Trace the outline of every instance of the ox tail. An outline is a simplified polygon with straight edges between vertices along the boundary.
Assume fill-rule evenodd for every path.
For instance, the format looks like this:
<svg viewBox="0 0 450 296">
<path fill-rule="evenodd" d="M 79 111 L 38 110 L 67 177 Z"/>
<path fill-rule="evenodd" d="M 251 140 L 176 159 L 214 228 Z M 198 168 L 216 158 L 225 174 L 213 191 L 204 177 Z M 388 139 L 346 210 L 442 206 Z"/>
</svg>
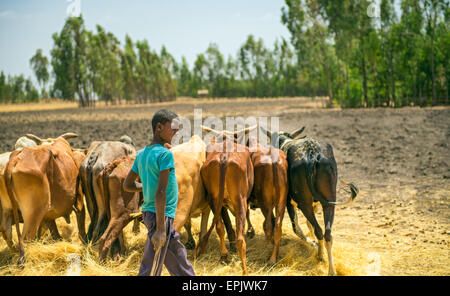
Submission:
<svg viewBox="0 0 450 296">
<path fill-rule="evenodd" d="M 223 205 L 225 186 L 225 179 L 227 167 L 227 161 L 228 159 L 226 151 L 220 155 L 221 156 L 219 164 L 219 193 L 217 203 L 213 211 L 214 216 L 213 221 L 210 227 L 207 232 L 200 240 L 195 252 L 196 257 L 200 255 L 206 247 L 209 237 L 214 227 L 216 226 L 220 219 Z M 209 202 L 212 204 L 212 201 Z"/>
<path fill-rule="evenodd" d="M 93 167 L 96 162 L 98 157 L 97 153 L 93 152 L 89 157 L 85 170 L 86 173 L 81 175 L 86 179 L 82 183 L 84 191 L 86 202 L 88 206 L 89 213 L 91 221 L 89 227 L 86 239 L 86 241 L 92 240 L 93 232 L 97 218 L 98 212 L 98 207 L 95 198 L 92 181 L 93 175 Z"/>
<path fill-rule="evenodd" d="M 105 196 L 104 197 L 105 202 L 106 206 L 106 211 L 108 219 L 108 221 L 111 217 L 110 200 L 109 180 L 109 176 L 113 171 L 125 157 L 120 157 L 122 158 L 117 159 L 110 163 L 103 169 L 102 174 L 103 191 Z"/>
<path fill-rule="evenodd" d="M 280 188 L 278 172 L 279 151 L 274 152 L 271 153 L 272 170 L 273 186 L 274 184 L 275 194 L 276 200 L 274 200 L 274 205 L 277 205 L 280 199 L 280 193 L 281 195 Z"/>
<path fill-rule="evenodd" d="M 5 169 L 4 175 L 4 179 L 7 191 L 12 207 L 13 215 L 17 233 L 19 244 L 19 257 L 18 264 L 20 265 L 25 263 L 25 253 L 23 245 L 23 239 L 20 230 L 20 223 L 18 211 L 18 205 L 14 195 L 12 185 L 13 185 L 12 180 L 12 170 L 17 162 L 15 160 L 12 156 Z"/>
<path fill-rule="evenodd" d="M 351 183 L 347 184 L 350 188 L 351 193 L 350 198 L 346 201 L 341 202 L 329 201 L 322 196 L 316 189 L 316 177 L 317 167 L 319 163 L 322 158 L 327 158 L 323 154 L 316 152 L 312 151 L 308 151 L 306 171 L 307 182 L 310 190 L 315 200 L 319 201 L 323 206 L 329 205 L 333 206 L 340 205 L 347 205 L 352 203 L 356 198 L 359 192 L 359 190 L 357 186 Z M 335 167 L 329 164 L 331 170 L 337 179 L 337 173 Z"/>
</svg>

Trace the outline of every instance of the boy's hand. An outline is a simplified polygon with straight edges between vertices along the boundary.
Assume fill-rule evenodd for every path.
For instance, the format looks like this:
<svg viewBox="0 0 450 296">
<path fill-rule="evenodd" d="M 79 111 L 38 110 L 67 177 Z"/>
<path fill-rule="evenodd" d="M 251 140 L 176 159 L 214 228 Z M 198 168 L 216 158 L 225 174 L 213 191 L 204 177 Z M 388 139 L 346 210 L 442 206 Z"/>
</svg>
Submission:
<svg viewBox="0 0 450 296">
<path fill-rule="evenodd" d="M 166 236 L 165 231 L 161 231 L 155 230 L 157 231 L 153 234 L 152 239 L 151 239 L 154 246 L 154 250 L 157 251 L 163 246 L 166 241 Z"/>
</svg>

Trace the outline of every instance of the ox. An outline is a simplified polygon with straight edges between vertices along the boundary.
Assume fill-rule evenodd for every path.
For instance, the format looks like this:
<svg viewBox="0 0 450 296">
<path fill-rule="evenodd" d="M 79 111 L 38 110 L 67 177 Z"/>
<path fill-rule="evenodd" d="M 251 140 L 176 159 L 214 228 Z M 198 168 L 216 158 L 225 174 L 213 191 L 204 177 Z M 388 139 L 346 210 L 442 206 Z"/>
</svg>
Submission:
<svg viewBox="0 0 450 296">
<path fill-rule="evenodd" d="M 127 155 L 119 158 L 108 164 L 101 174 L 103 183 L 103 189 L 104 199 L 107 205 L 107 213 L 109 220 L 108 226 L 99 240 L 99 256 L 100 260 L 104 260 L 107 254 L 114 242 L 119 242 L 120 253 L 125 252 L 125 247 L 123 233 L 123 228 L 136 217 L 131 214 L 138 212 L 140 203 L 142 203 L 142 197 L 140 198 L 141 193 L 135 192 L 126 192 L 123 188 L 123 183 L 134 162 L 135 155 Z M 111 249 L 111 254 L 114 258 L 117 247 Z"/>
<path fill-rule="evenodd" d="M 242 262 L 243 274 L 248 275 L 246 259 L 246 245 L 244 236 L 247 208 L 247 202 L 253 187 L 253 166 L 248 147 L 237 143 L 238 135 L 242 133 L 245 135 L 256 127 L 256 126 L 233 133 L 225 131 L 219 132 L 202 126 L 203 131 L 212 133 L 219 137 L 222 142 L 211 142 L 207 147 L 206 160 L 201 169 L 201 175 L 214 216 L 213 222 L 205 236 L 202 236 L 198 245 L 195 251 L 195 257 L 197 257 L 205 250 L 209 236 L 214 226 L 219 236 L 221 245 L 221 260 L 227 261 L 228 251 L 225 245 L 224 237 L 223 218 L 226 226 L 228 223 L 224 215 L 227 209 L 231 210 L 236 219 L 237 249 Z M 232 237 L 229 232 L 229 238 L 231 242 Z"/>
<path fill-rule="evenodd" d="M 122 156 L 131 155 L 136 155 L 136 150 L 131 140 L 128 136 L 122 136 L 120 141 L 98 141 L 92 142 L 89 148 L 85 159 L 82 163 L 79 170 L 80 178 L 84 195 L 86 199 L 86 203 L 91 220 L 85 241 L 91 241 L 96 242 L 98 238 L 102 235 L 108 224 L 107 209 L 108 206 L 103 198 L 105 196 L 102 192 L 103 182 L 102 183 L 101 173 L 109 163 Z"/>
<path fill-rule="evenodd" d="M 287 205 L 287 209 L 292 223 L 294 232 L 301 238 L 306 241 L 308 240 L 299 227 L 298 221 L 295 209 L 299 208 L 314 229 L 314 233 L 319 242 L 318 249 L 318 259 L 323 262 L 324 237 L 328 256 L 329 270 L 329 275 L 337 275 L 333 263 L 332 248 L 332 237 L 331 233 L 334 216 L 335 206 L 338 205 L 348 204 L 354 201 L 358 193 L 358 188 L 352 184 L 348 184 L 352 194 L 347 202 L 336 202 L 337 166 L 334 156 L 332 146 L 325 142 L 319 142 L 308 137 L 304 137 L 300 139 L 296 139 L 304 129 L 304 127 L 291 133 L 284 132 L 274 133 L 261 127 L 261 128 L 274 143 L 278 142 L 280 149 L 286 152 L 289 166 L 288 171 L 289 185 Z M 325 235 L 315 217 L 313 205 L 315 201 L 321 203 L 324 215 Z"/>
<path fill-rule="evenodd" d="M 273 242 L 273 251 L 268 263 L 273 265 L 276 263 L 282 234 L 282 223 L 285 212 L 288 188 L 288 178 L 287 173 L 288 165 L 285 152 L 273 147 L 264 147 L 258 143 L 254 137 L 250 137 L 248 144 L 250 148 L 251 158 L 254 168 L 254 181 L 253 190 L 248 202 L 252 208 L 260 208 L 265 218 L 263 226 L 264 231 L 267 241 Z M 253 232 L 249 216 L 249 212 L 247 212 L 247 219 L 249 226 L 249 230 L 248 234 Z M 273 212 L 274 207 L 276 212 L 275 218 Z"/>
<path fill-rule="evenodd" d="M 4 180 L 4 171 L 7 163 L 12 152 L 7 152 L 0 154 L 0 222 L 0 231 L 3 237 L 7 243 L 9 248 L 13 250 L 12 233 L 12 228 L 13 218 L 12 207 L 7 192 L 6 186 Z M 35 141 L 24 136 L 17 140 L 15 146 L 15 150 L 21 150 L 26 147 L 30 147 L 38 145 Z M 23 222 L 23 219 L 20 220 Z"/>
<path fill-rule="evenodd" d="M 206 233 L 207 223 L 210 211 L 208 203 L 205 198 L 203 183 L 200 174 L 200 170 L 205 160 L 205 150 L 206 146 L 200 137 L 194 135 L 189 142 L 172 147 L 166 146 L 172 150 L 176 169 L 175 172 L 179 190 L 179 194 L 176 215 L 174 221 L 174 228 L 178 233 L 184 225 L 188 235 L 188 241 L 186 245 L 191 248 L 195 247 L 195 241 L 192 236 L 190 220 L 202 213 L 201 228 L 201 235 Z M 110 195 L 106 198 L 109 202 L 111 214 L 111 219 L 107 229 L 99 241 L 100 259 L 104 259 L 111 244 L 118 236 L 122 230 L 131 220 L 140 216 L 131 213 L 136 212 L 136 206 L 139 198 L 137 194 L 124 191 L 122 187 L 124 180 L 131 168 L 134 158 L 134 156 L 127 156 L 119 159 L 108 165 L 103 173 L 105 193 Z"/>
<path fill-rule="evenodd" d="M 189 142 L 178 145 L 171 148 L 174 156 L 175 172 L 179 190 L 177 209 L 173 225 L 176 231 L 179 232 L 183 226 L 186 230 L 188 235 L 188 240 L 185 246 L 189 249 L 195 249 L 195 244 L 191 230 L 191 219 L 201 214 L 201 224 L 200 239 L 206 232 L 208 219 L 210 211 L 209 205 L 206 199 L 203 183 L 200 172 L 206 158 L 206 145 L 198 135 L 193 135 Z"/>
<path fill-rule="evenodd" d="M 74 205 L 81 204 L 76 200 L 81 198 L 76 190 L 78 173 L 77 163 L 67 139 L 78 137 L 72 133 L 66 133 L 55 139 L 42 140 L 36 136 L 26 135 L 42 145 L 39 145 L 12 152 L 10 159 L 5 169 L 4 176 L 5 183 L 12 207 L 17 234 L 19 239 L 20 263 L 25 261 L 23 246 L 23 240 L 32 240 L 36 238 L 37 233 L 42 221 L 50 228 L 53 238 L 60 238 L 55 221 L 58 217 L 65 217 L 67 221 Z M 23 230 L 23 239 L 20 232 L 18 212 L 19 208 L 23 216 L 24 225 Z"/>
</svg>

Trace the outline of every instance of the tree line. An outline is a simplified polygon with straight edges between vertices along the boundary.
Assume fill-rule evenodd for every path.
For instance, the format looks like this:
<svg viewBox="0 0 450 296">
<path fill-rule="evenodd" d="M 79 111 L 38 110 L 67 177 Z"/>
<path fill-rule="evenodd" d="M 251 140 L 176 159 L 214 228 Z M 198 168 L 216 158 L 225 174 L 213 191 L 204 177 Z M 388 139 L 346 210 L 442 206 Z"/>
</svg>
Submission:
<svg viewBox="0 0 450 296">
<path fill-rule="evenodd" d="M 0 76 L 0 102 L 18 102 L 35 100 L 47 96 L 69 100 L 77 100 L 81 106 L 91 106 L 98 100 L 113 104 L 122 102 L 145 103 L 172 100 L 179 96 L 198 97 L 198 90 L 207 89 L 210 97 L 268 97 L 291 96 L 328 96 L 330 106 L 352 107 L 407 106 L 412 104 L 421 106 L 448 104 L 450 38 L 448 29 L 450 12 L 448 0 L 379 0 L 379 6 L 374 6 L 376 0 L 285 0 L 281 21 L 290 33 L 289 41 L 282 38 L 269 47 L 262 40 L 250 34 L 234 55 L 224 56 L 215 43 L 211 43 L 205 52 L 198 54 L 193 65 L 189 65 L 183 56 L 179 62 L 164 47 L 158 52 L 152 49 L 146 40 L 134 42 L 128 34 L 123 45 L 114 35 L 97 24 L 95 32 L 86 30 L 82 17 L 68 18 L 61 32 L 52 34 L 54 44 L 48 61 L 40 49 L 29 61 L 41 89 L 40 95 L 30 81 L 22 76 L 5 78 L 3 71 Z"/>
</svg>

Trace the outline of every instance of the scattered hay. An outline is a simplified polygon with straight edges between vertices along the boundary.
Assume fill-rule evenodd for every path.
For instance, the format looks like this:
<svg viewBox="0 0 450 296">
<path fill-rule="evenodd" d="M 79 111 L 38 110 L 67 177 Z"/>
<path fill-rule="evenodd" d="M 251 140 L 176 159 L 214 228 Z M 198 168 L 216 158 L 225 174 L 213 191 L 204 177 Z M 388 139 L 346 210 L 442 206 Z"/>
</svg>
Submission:
<svg viewBox="0 0 450 296">
<path fill-rule="evenodd" d="M 96 246 L 84 245 L 79 241 L 76 223 L 66 224 L 63 219 L 57 219 L 57 225 L 63 235 L 65 241 L 52 241 L 47 233 L 41 240 L 25 244 L 26 257 L 27 261 L 23 267 L 18 267 L 16 263 L 18 258 L 17 252 L 11 252 L 7 247 L 4 241 L 0 242 L 0 275 L 15 275 L 19 276 L 28 275 L 54 275 L 58 276 L 73 275 L 92 276 L 96 275 L 109 276 L 132 276 L 137 275 L 142 257 L 144 245 L 146 240 L 146 230 L 142 224 L 140 234 L 134 235 L 131 230 L 132 223 L 125 228 L 125 237 L 127 244 L 127 253 L 118 260 L 107 259 L 104 263 L 99 262 Z M 287 216 L 283 226 L 283 236 L 280 248 L 279 259 L 276 265 L 270 267 L 267 263 L 272 251 L 272 244 L 265 241 L 265 237 L 261 225 L 265 219 L 258 209 L 251 214 L 256 233 L 255 238 L 247 240 L 247 261 L 250 275 L 285 275 L 289 276 L 300 275 L 327 275 L 328 265 L 325 253 L 325 262 L 319 262 L 317 258 L 317 251 L 302 243 L 293 233 Z M 242 275 L 241 258 L 235 252 L 229 254 L 230 264 L 219 263 L 220 252 L 218 236 L 213 234 L 210 238 L 206 253 L 194 261 L 193 256 L 193 251 L 188 250 L 188 257 L 198 275 L 222 276 L 227 275 Z M 367 254 L 346 243 L 336 242 L 333 247 L 333 251 L 335 258 L 335 265 L 338 275 L 364 275 L 370 263 L 370 259 Z M 193 233 L 199 232 L 200 219 L 193 219 Z M 182 231 L 182 241 L 187 240 L 186 234 Z M 163 268 L 163 275 L 168 275 L 167 269 Z M 71 218 L 75 221 L 74 213 Z M 71 237 L 65 237 L 68 233 Z"/>
</svg>

